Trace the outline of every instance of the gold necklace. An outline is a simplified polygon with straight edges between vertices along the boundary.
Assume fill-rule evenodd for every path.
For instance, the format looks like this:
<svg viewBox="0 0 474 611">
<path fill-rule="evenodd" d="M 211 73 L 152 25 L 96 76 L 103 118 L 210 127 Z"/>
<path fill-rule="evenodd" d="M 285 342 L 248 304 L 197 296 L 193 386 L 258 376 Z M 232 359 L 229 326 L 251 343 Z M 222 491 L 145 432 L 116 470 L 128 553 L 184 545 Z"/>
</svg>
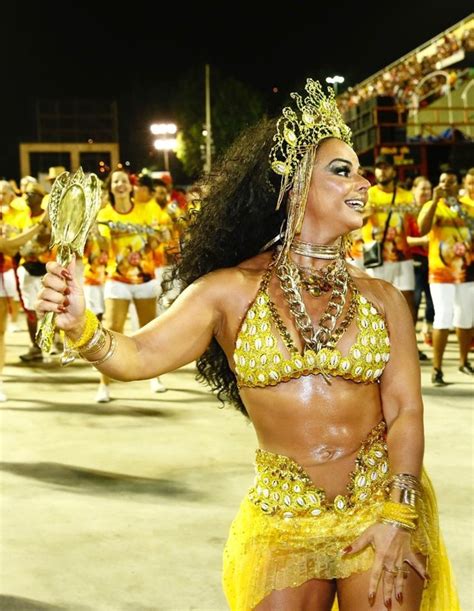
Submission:
<svg viewBox="0 0 474 611">
<path fill-rule="evenodd" d="M 314 244 L 302 241 L 295 238 L 290 246 L 290 250 L 300 255 L 309 257 L 330 260 L 337 259 L 341 254 L 341 245 L 342 241 L 340 238 L 335 245 L 326 245 Z"/>
<path fill-rule="evenodd" d="M 302 288 L 314 296 L 320 296 L 322 293 L 330 291 L 333 286 L 337 270 L 339 259 L 331 260 L 331 263 L 322 269 L 317 269 L 309 267 L 301 266 L 295 263 L 300 273 L 301 283 Z"/>
<path fill-rule="evenodd" d="M 345 305 L 349 284 L 352 283 L 344 259 L 338 259 L 333 284 L 333 290 L 328 304 L 318 323 L 319 328 L 315 330 L 304 303 L 301 292 L 301 280 L 298 268 L 289 258 L 285 257 L 277 266 L 276 273 L 280 281 L 280 285 L 286 298 L 297 328 L 301 335 L 307 347 L 317 352 L 329 343 L 334 332 L 336 325 Z"/>
</svg>

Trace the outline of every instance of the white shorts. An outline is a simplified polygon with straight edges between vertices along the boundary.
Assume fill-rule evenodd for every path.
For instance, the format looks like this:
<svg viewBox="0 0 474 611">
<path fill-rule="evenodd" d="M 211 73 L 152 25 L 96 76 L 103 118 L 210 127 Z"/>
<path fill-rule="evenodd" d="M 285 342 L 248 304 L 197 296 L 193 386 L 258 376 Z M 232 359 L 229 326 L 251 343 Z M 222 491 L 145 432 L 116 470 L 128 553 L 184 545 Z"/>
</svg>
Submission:
<svg viewBox="0 0 474 611">
<path fill-rule="evenodd" d="M 121 299 L 131 301 L 141 299 L 156 299 L 159 291 L 159 285 L 155 278 L 142 284 L 131 284 L 114 280 L 108 280 L 105 282 L 104 295 L 104 299 Z"/>
<path fill-rule="evenodd" d="M 105 310 L 104 289 L 104 285 L 90 285 L 84 284 L 83 289 L 87 308 L 97 315 L 103 314 Z"/>
<path fill-rule="evenodd" d="M 20 301 L 16 283 L 15 273 L 14 269 L 11 269 L 6 272 L 2 273 L 0 271 L 0 297 L 6 297 L 11 298 L 15 301 Z"/>
<path fill-rule="evenodd" d="M 22 266 L 20 266 L 17 271 L 18 274 L 20 289 L 25 310 L 34 310 L 38 294 L 43 287 L 41 281 L 43 276 L 33 276 Z"/>
<path fill-rule="evenodd" d="M 382 266 L 373 268 L 366 269 L 367 273 L 374 278 L 385 280 L 393 285 L 400 291 L 414 291 L 415 285 L 414 264 L 413 260 L 405 260 L 407 261 L 393 262 L 384 262 Z"/>
<path fill-rule="evenodd" d="M 438 329 L 449 329 L 453 328 L 469 329 L 474 327 L 474 282 L 460 283 L 462 284 L 442 283 L 433 283 L 429 285 L 435 312 L 433 328 Z"/>
</svg>

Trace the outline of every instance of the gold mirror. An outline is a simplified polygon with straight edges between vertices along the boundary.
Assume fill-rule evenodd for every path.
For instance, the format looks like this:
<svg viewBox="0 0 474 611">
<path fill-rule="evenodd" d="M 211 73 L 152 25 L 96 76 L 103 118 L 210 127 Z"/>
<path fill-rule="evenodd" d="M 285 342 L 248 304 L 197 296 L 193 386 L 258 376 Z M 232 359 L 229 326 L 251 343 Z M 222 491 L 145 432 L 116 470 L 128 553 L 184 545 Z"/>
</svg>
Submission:
<svg viewBox="0 0 474 611">
<path fill-rule="evenodd" d="M 57 247 L 56 261 L 65 268 L 75 256 L 82 257 L 88 234 L 96 219 L 100 206 L 101 190 L 99 180 L 95 174 L 85 175 L 81 167 L 73 174 L 65 172 L 58 176 L 52 188 L 48 205 L 48 212 L 51 223 L 52 234 L 50 248 Z M 45 353 L 50 353 L 53 344 L 55 325 L 55 313 L 49 312 L 43 318 L 38 326 L 37 340 L 38 344 Z M 67 354 L 63 354 L 61 363 L 65 364 L 71 360 Z"/>
</svg>

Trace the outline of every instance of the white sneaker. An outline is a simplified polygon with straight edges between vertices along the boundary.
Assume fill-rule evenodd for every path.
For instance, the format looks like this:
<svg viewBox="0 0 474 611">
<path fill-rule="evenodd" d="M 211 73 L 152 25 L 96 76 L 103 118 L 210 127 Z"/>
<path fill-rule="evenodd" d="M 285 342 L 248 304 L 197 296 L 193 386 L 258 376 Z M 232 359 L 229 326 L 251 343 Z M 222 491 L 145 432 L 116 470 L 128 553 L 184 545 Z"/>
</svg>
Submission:
<svg viewBox="0 0 474 611">
<path fill-rule="evenodd" d="M 3 384 L 4 383 L 0 382 L 0 402 L 5 402 L 7 401 L 7 397 L 3 390 Z"/>
<path fill-rule="evenodd" d="M 110 397 L 109 386 L 104 384 L 100 384 L 97 392 L 95 398 L 95 402 L 98 403 L 105 403 L 110 402 Z"/>
<path fill-rule="evenodd" d="M 168 390 L 162 383 L 159 377 L 150 380 L 150 388 L 152 392 L 157 393 L 162 393 L 167 391 Z"/>
</svg>

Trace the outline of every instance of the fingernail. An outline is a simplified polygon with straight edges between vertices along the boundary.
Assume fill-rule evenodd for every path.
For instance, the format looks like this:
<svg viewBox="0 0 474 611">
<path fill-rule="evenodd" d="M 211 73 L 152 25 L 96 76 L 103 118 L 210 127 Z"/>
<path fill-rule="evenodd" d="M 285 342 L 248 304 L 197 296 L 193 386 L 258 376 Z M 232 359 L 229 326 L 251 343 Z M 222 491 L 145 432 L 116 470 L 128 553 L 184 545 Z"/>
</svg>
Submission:
<svg viewBox="0 0 474 611">
<path fill-rule="evenodd" d="M 349 546 L 345 547 L 342 551 L 343 554 L 346 554 L 351 552 L 352 550 L 352 546 Z"/>
<path fill-rule="evenodd" d="M 67 287 L 63 290 L 63 294 L 66 295 L 70 294 L 71 292 L 70 288 L 68 287 Z"/>
<path fill-rule="evenodd" d="M 67 312 L 66 311 L 66 307 L 62 306 L 64 305 L 60 305 L 57 307 L 57 311 L 61 313 Z"/>
<path fill-rule="evenodd" d="M 369 603 L 371 607 L 374 605 L 375 599 L 375 593 L 370 593 L 368 597 Z"/>
<path fill-rule="evenodd" d="M 391 599 L 389 599 L 384 602 L 385 606 L 389 609 L 391 609 L 392 605 L 392 603 Z"/>
<path fill-rule="evenodd" d="M 70 303 L 70 302 L 68 298 L 65 298 L 62 305 L 65 307 L 66 307 L 71 304 Z"/>
<path fill-rule="evenodd" d="M 62 270 L 61 274 L 62 276 L 63 277 L 68 280 L 72 280 L 72 277 L 70 273 L 66 270 Z"/>
<path fill-rule="evenodd" d="M 402 592 L 398 592 L 396 595 L 396 598 L 399 604 L 402 605 L 403 603 L 403 596 Z"/>
</svg>

